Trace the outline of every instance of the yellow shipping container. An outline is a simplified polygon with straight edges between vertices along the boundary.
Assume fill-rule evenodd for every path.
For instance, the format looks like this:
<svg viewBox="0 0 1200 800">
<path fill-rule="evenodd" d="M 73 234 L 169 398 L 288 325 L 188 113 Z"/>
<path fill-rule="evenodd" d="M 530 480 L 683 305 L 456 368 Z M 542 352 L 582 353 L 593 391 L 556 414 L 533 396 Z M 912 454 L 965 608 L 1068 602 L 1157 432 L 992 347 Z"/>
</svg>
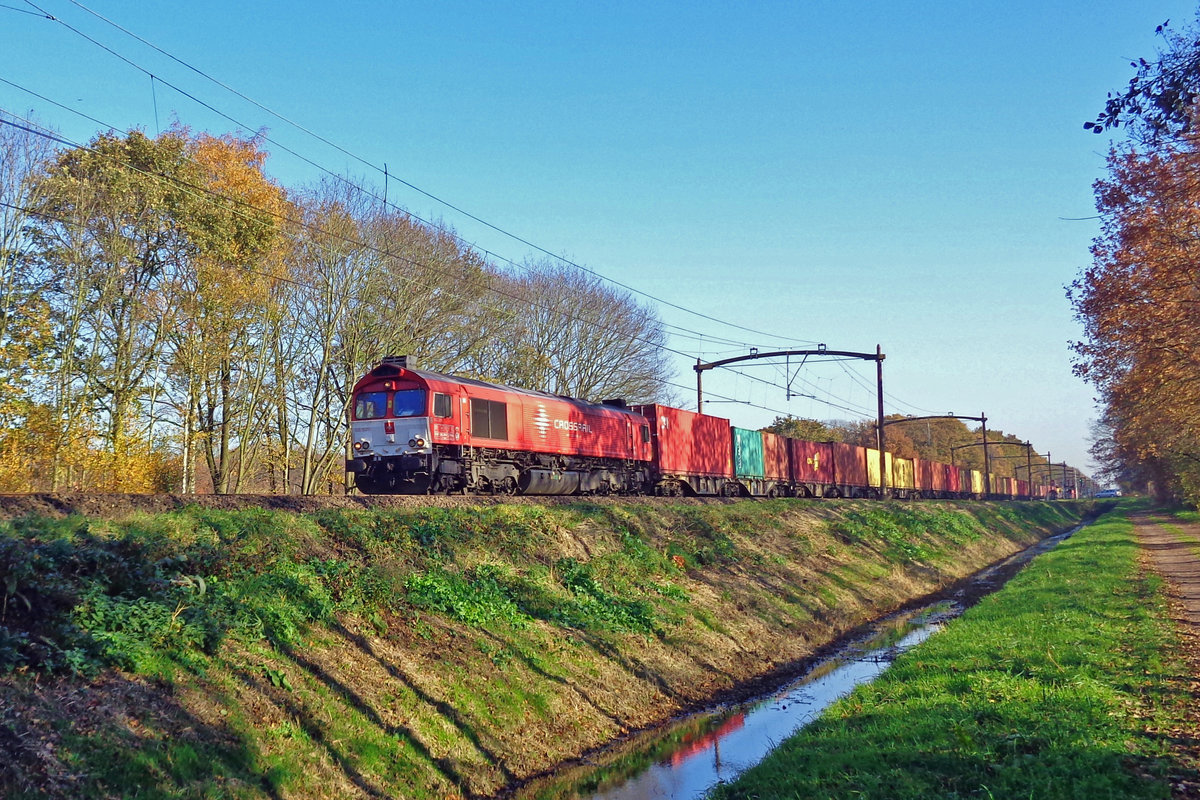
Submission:
<svg viewBox="0 0 1200 800">
<path fill-rule="evenodd" d="M 874 448 L 865 448 L 866 454 L 868 483 L 870 487 L 878 489 L 880 485 L 880 471 L 879 450 Z M 894 487 L 893 478 L 893 458 L 891 452 L 886 452 L 884 468 L 886 470 L 887 484 L 889 488 Z"/>
<path fill-rule="evenodd" d="M 899 489 L 916 489 L 915 465 L 913 460 L 898 457 L 892 458 L 892 474 L 893 482 L 892 487 Z"/>
</svg>

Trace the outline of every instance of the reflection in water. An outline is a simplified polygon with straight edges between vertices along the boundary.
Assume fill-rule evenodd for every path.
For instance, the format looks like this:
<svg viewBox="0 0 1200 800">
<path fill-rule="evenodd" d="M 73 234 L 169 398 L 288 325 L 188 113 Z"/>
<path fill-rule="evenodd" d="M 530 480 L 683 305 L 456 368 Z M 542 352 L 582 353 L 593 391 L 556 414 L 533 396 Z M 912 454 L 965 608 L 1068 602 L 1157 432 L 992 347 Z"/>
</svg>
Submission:
<svg viewBox="0 0 1200 800">
<path fill-rule="evenodd" d="M 926 639 L 952 614 L 947 603 L 883 621 L 870 638 L 853 642 L 836 655 L 816 665 L 805 677 L 764 698 L 742 705 L 689 716 L 673 725 L 636 738 L 604 754 L 601 762 L 564 770 L 551 778 L 528 786 L 515 795 L 522 800 L 573 800 L 580 797 L 595 800 L 684 800 L 701 797 L 717 783 L 731 780 L 764 757 L 775 745 L 815 718 L 835 700 L 882 673 L 900 652 Z"/>
</svg>

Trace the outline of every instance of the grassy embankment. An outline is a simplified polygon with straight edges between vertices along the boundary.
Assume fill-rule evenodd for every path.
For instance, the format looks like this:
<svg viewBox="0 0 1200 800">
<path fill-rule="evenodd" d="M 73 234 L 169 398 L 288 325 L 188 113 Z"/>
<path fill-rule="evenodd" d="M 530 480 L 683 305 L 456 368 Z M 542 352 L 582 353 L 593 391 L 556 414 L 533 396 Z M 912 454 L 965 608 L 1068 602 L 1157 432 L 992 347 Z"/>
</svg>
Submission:
<svg viewBox="0 0 1200 800">
<path fill-rule="evenodd" d="M 329 510 L 311 514 L 200 509 L 108 520 L 25 518 L 0 524 L 0 793 L 6 797 L 225 797 L 482 796 L 813 652 L 842 631 L 938 588 L 1073 522 L 1083 509 L 1073 504 L 894 504 L 775 501 L 728 504 L 669 503 L 531 504 L 369 511 Z"/>
<path fill-rule="evenodd" d="M 1147 732 L 1167 729 L 1184 700 L 1171 678 L 1181 667 L 1171 656 L 1174 633 L 1164 607 L 1160 579 L 1141 573 L 1131 522 L 1118 513 L 1108 515 L 1039 558 L 999 592 L 987 598 L 939 634 L 900 658 L 880 679 L 835 704 L 818 721 L 781 744 L 769 758 L 714 794 L 716 798 L 1030 798 L 1158 798 L 1170 796 L 1163 774 L 1171 766 L 1163 740 Z"/>
</svg>

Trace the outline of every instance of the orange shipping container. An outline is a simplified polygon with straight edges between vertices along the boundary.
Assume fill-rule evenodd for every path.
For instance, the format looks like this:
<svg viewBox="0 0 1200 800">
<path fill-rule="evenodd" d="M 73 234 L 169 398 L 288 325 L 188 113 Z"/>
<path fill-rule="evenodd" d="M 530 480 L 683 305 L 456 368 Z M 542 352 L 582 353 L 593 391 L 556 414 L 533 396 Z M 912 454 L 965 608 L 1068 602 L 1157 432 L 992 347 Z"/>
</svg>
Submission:
<svg viewBox="0 0 1200 800">
<path fill-rule="evenodd" d="M 789 481 L 789 454 L 788 439 L 778 435 L 763 431 L 762 437 L 765 480 L 784 481 Z"/>
</svg>

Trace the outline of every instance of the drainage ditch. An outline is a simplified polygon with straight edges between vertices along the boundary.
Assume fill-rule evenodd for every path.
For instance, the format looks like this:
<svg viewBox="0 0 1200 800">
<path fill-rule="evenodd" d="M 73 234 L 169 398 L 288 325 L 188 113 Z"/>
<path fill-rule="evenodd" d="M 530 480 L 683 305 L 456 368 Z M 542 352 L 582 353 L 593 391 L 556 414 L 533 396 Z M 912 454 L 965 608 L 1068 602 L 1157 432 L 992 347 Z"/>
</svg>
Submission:
<svg viewBox="0 0 1200 800">
<path fill-rule="evenodd" d="M 714 785 L 731 780 L 766 756 L 779 743 L 818 717 L 828 706 L 854 688 L 877 678 L 902 652 L 922 642 L 983 597 L 995 591 L 1038 554 L 1052 548 L 1079 529 L 1075 529 L 1047 539 L 969 577 L 918 606 L 878 620 L 825 649 L 827 654 L 795 676 L 747 701 L 717 705 L 623 739 L 579 761 L 566 764 L 551 774 L 531 781 L 507 795 L 514 800 L 692 800 L 703 797 Z"/>
</svg>

